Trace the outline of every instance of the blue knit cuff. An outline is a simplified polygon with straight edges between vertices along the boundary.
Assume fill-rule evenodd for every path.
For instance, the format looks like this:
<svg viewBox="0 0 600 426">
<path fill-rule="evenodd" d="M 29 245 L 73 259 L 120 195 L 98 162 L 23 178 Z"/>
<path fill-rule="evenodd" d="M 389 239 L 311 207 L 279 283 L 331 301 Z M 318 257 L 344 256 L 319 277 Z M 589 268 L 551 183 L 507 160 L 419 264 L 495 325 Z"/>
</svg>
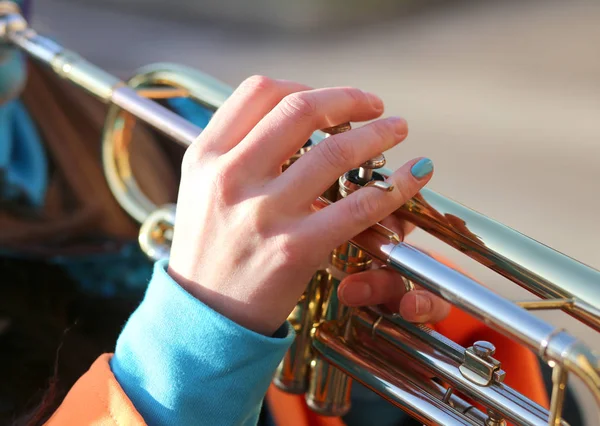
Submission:
<svg viewBox="0 0 600 426">
<path fill-rule="evenodd" d="M 156 262 L 153 276 L 144 299 L 127 323 L 117 343 L 115 354 L 111 361 L 111 367 L 117 379 L 138 411 L 149 425 L 188 425 L 200 423 L 210 425 L 256 425 L 264 396 L 270 384 L 274 372 L 294 338 L 294 330 L 287 321 L 275 335 L 283 337 L 268 337 L 244 328 L 213 310 L 180 287 L 166 272 L 167 261 Z"/>
</svg>

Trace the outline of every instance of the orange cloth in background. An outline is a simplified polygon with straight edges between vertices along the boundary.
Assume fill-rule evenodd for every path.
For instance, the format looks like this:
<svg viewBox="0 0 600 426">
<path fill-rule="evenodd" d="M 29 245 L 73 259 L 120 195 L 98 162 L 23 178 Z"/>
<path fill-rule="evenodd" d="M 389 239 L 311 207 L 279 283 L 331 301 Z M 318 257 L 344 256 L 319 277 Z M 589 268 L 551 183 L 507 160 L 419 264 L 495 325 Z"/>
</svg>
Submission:
<svg viewBox="0 0 600 426">
<path fill-rule="evenodd" d="M 546 408 L 550 406 L 537 357 L 528 349 L 491 329 L 463 312 L 453 307 L 447 319 L 435 325 L 434 329 L 462 346 L 467 347 L 477 340 L 486 340 L 494 343 L 497 349 L 494 358 L 501 361 L 503 370 L 507 373 L 504 383 Z M 344 426 L 344 422 L 338 418 L 319 416 L 313 413 L 306 404 L 303 395 L 295 395 L 287 394 L 277 388 L 272 383 L 267 394 L 267 401 L 269 405 L 269 409 L 278 426 Z"/>
</svg>

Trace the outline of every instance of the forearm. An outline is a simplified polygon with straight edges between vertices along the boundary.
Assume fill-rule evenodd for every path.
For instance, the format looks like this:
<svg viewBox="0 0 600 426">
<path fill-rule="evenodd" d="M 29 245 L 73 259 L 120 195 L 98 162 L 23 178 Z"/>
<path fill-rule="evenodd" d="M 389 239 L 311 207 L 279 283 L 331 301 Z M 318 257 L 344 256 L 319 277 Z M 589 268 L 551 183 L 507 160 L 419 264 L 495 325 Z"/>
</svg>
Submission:
<svg viewBox="0 0 600 426">
<path fill-rule="evenodd" d="M 200 418 L 205 425 L 236 424 L 251 425 L 256 424 L 263 399 L 274 371 L 293 339 L 293 331 L 287 323 L 272 337 L 267 337 L 243 328 L 217 313 L 183 290 L 166 272 L 166 262 L 158 262 L 144 300 L 126 325 L 118 341 L 115 354 L 111 361 L 112 371 L 128 397 L 147 423 L 151 425 L 182 424 L 195 424 Z"/>
</svg>

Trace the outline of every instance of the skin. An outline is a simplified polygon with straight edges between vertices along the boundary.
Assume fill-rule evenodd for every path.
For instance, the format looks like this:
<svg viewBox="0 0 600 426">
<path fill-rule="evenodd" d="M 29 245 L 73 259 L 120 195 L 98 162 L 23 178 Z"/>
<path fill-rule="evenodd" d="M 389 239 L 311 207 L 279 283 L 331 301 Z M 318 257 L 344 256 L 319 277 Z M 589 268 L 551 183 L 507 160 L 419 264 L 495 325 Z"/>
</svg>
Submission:
<svg viewBox="0 0 600 426">
<path fill-rule="evenodd" d="M 407 121 L 398 117 L 381 118 L 385 107 L 379 97 L 355 88 L 342 87 L 315 89 L 293 82 L 254 76 L 243 82 L 214 116 L 197 141 L 187 149 L 183 162 L 176 221 L 168 273 L 188 292 L 224 316 L 257 333 L 271 335 L 282 325 L 302 294 L 311 276 L 334 248 L 391 214 L 422 188 L 431 178 L 431 174 L 419 179 L 411 175 L 410 168 L 419 158 L 413 159 L 394 172 L 388 180 L 396 188 L 390 193 L 373 188 L 364 188 L 316 213 L 311 208 L 311 203 L 345 172 L 402 142 L 408 134 Z M 449 304 L 421 289 L 404 296 L 404 286 L 397 275 L 382 268 L 350 276 L 338 287 L 342 303 L 353 306 L 385 304 L 399 311 L 409 321 L 430 322 L 442 320 L 449 312 Z M 301 147 L 314 131 L 346 122 L 366 122 L 371 122 L 345 133 L 330 137 L 303 156 L 282 174 L 281 165 Z M 397 223 L 393 227 L 407 232 L 410 228 L 407 224 Z"/>
</svg>

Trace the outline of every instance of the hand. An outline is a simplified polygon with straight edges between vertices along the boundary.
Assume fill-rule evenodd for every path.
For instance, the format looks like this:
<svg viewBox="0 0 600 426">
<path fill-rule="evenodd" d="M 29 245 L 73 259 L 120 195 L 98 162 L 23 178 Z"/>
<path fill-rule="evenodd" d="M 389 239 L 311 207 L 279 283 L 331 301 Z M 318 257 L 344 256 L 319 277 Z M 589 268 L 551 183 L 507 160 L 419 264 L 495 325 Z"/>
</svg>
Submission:
<svg viewBox="0 0 600 426">
<path fill-rule="evenodd" d="M 408 131 L 406 121 L 400 118 L 379 119 L 384 109 L 382 101 L 375 95 L 353 88 L 330 88 L 313 90 L 305 85 L 258 76 L 246 80 L 216 113 L 205 130 L 186 152 L 183 164 L 169 268 L 170 275 L 190 293 L 218 312 L 245 327 L 266 335 L 272 335 L 286 320 L 314 272 L 334 248 L 391 214 L 420 190 L 431 179 L 431 161 L 411 160 L 387 179 L 396 188 L 388 193 L 375 188 L 364 188 L 318 212 L 311 210 L 311 203 L 344 173 L 405 140 Z M 360 122 L 374 120 L 361 127 L 328 138 L 304 155 L 282 174 L 281 165 L 296 152 L 316 130 L 348 122 Z"/>
<path fill-rule="evenodd" d="M 350 275 L 344 279 L 338 288 L 338 294 L 342 303 L 350 307 L 370 306 L 383 304 L 393 312 L 399 312 L 403 319 L 411 322 L 422 323 L 435 323 L 441 321 L 447 317 L 450 311 L 450 304 L 443 299 L 425 290 L 417 289 L 407 292 L 399 274 L 383 268 Z"/>
<path fill-rule="evenodd" d="M 384 305 L 393 312 L 398 312 L 407 321 L 418 323 L 436 323 L 443 320 L 449 315 L 451 306 L 447 301 L 431 293 L 416 286 L 414 291 L 407 292 L 400 275 L 396 272 L 384 268 L 380 268 L 350 275 L 343 279 L 338 288 L 338 296 L 341 302 L 347 306 L 355 307 L 379 305 Z M 416 226 L 393 215 L 382 220 L 381 224 L 394 231 L 403 240 Z"/>
</svg>

